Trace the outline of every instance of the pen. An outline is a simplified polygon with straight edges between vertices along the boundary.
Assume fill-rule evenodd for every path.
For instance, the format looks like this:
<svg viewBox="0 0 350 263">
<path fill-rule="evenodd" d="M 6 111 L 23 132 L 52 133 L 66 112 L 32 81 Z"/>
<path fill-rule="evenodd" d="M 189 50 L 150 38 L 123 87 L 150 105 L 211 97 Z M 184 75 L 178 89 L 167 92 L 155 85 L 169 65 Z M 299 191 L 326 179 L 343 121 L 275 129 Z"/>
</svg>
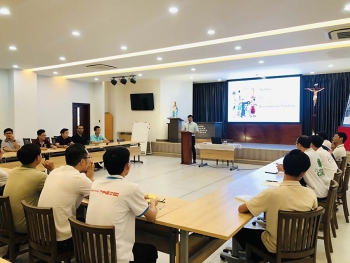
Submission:
<svg viewBox="0 0 350 263">
<path fill-rule="evenodd" d="M 279 181 L 273 180 L 265 180 L 268 182 L 277 182 Z"/>
<path fill-rule="evenodd" d="M 161 210 L 162 210 L 163 207 L 164 209 L 165 205 L 163 205 L 163 206 L 158 209 Z"/>
</svg>

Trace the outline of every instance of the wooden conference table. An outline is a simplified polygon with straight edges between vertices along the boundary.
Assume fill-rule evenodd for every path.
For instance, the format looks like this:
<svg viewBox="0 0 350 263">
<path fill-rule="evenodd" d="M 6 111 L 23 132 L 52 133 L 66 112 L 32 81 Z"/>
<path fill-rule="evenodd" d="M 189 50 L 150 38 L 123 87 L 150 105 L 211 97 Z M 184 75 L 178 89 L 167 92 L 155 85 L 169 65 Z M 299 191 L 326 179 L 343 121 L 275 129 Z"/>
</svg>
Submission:
<svg viewBox="0 0 350 263">
<path fill-rule="evenodd" d="M 90 156 L 91 156 L 94 162 L 101 162 L 104 153 L 106 149 L 110 147 L 123 146 L 128 148 L 130 152 L 130 157 L 133 157 L 133 162 L 143 162 L 140 160 L 141 152 L 140 141 L 125 141 L 123 142 L 113 142 L 108 144 L 104 143 L 93 145 L 86 145 L 86 149 L 90 152 Z M 60 166 L 65 165 L 65 160 L 64 153 L 66 149 L 64 148 L 59 148 L 55 149 L 50 149 L 41 151 L 42 156 L 53 161 L 56 168 Z M 15 160 L 17 153 L 15 152 L 7 152 L 3 154 L 3 157 L 0 163 L 0 168 L 13 168 L 21 165 L 19 161 Z M 42 170 L 45 168 L 40 164 L 36 169 Z M 137 160 L 134 158 L 137 157 Z"/>
</svg>

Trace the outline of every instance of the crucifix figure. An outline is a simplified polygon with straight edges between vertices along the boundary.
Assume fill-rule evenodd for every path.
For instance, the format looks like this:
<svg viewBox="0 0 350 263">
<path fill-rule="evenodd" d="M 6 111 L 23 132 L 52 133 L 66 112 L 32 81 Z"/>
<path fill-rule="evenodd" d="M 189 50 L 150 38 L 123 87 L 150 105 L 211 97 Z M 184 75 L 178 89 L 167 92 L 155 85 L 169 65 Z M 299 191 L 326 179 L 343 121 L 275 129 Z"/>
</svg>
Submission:
<svg viewBox="0 0 350 263">
<path fill-rule="evenodd" d="M 323 88 L 317 88 L 318 84 L 316 83 L 313 88 L 306 88 L 306 90 L 308 90 L 312 92 L 313 92 L 313 106 L 315 107 L 317 100 L 317 93 L 325 89 Z"/>
</svg>

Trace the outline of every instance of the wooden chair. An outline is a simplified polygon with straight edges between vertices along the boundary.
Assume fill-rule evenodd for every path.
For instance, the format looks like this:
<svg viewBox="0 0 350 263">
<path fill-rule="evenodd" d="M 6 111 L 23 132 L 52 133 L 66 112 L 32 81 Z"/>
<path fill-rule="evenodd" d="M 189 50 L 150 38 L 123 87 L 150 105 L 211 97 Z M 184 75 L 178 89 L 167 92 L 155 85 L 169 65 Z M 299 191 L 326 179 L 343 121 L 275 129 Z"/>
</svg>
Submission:
<svg viewBox="0 0 350 263">
<path fill-rule="evenodd" d="M 338 224 L 336 215 L 336 211 L 337 207 L 336 208 L 337 202 L 337 197 L 335 201 L 336 203 L 333 209 L 333 214 L 332 219 L 333 217 L 333 222 L 334 226 L 332 226 L 332 230 L 334 238 L 335 237 L 337 237 L 335 229 L 338 229 Z M 341 176 L 342 177 L 343 172 L 338 168 L 337 172 L 334 175 L 333 180 L 338 183 L 338 186 L 340 183 L 341 179 L 342 180 Z M 339 187 L 338 188 L 338 193 L 339 191 Z"/>
<path fill-rule="evenodd" d="M 341 162 L 337 161 L 338 168 L 343 172 L 342 175 L 341 181 L 340 182 L 339 187 L 341 187 L 342 183 L 342 178 L 344 177 L 345 171 L 346 166 L 347 156 L 343 156 Z"/>
<path fill-rule="evenodd" d="M 279 211 L 278 216 L 277 241 L 276 254 L 272 253 L 267 254 L 248 244 L 246 245 L 247 263 L 251 262 L 251 254 L 253 253 L 263 258 L 264 262 L 279 263 L 283 262 L 304 263 L 316 263 L 317 236 L 324 208 L 318 207 L 316 210 L 307 212 L 295 212 Z"/>
<path fill-rule="evenodd" d="M 28 249 L 23 250 L 19 251 L 16 251 L 15 247 L 19 245 L 28 240 L 28 234 L 15 233 L 13 218 L 12 211 L 10 204 L 9 197 L 1 196 L 0 199 L 0 241 L 8 245 L 8 251 L 9 259 L 12 263 L 18 255 L 28 252 Z"/>
<path fill-rule="evenodd" d="M 33 139 L 32 137 L 31 142 L 34 144 L 36 144 L 38 140 L 39 139 L 35 138 Z"/>
<path fill-rule="evenodd" d="M 29 138 L 23 138 L 23 142 L 25 146 L 25 144 L 30 144 L 31 143 L 31 139 Z"/>
<path fill-rule="evenodd" d="M 51 263 L 55 263 L 63 261 L 66 263 L 70 262 L 70 260 L 74 254 L 73 250 L 60 252 L 57 249 L 57 245 L 56 232 L 52 208 L 40 208 L 32 206 L 28 204 L 24 200 L 20 203 L 22 203 L 27 224 L 29 240 L 29 263 L 34 263 L 34 259 L 38 258 L 47 262 Z"/>
<path fill-rule="evenodd" d="M 337 204 L 343 206 L 343 209 L 346 222 L 349 223 L 349 213 L 347 201 L 347 194 L 349 182 L 350 172 L 350 163 L 348 163 L 346 169 L 343 179 L 343 181 L 342 185 L 339 190 L 338 188 L 337 199 Z"/>
<path fill-rule="evenodd" d="M 79 221 L 73 217 L 71 217 L 67 220 L 69 220 L 71 227 L 74 246 L 75 258 L 76 263 L 117 263 L 115 232 L 114 226 L 97 226 L 84 223 Z M 109 255 L 109 249 L 111 253 Z"/>
<path fill-rule="evenodd" d="M 54 144 L 55 146 L 56 141 L 56 137 L 52 137 L 51 140 L 53 145 Z"/>
<path fill-rule="evenodd" d="M 333 214 L 334 216 L 334 206 L 336 199 L 337 195 L 338 185 L 334 180 L 331 180 L 330 187 L 328 192 L 327 199 L 326 203 L 319 202 L 319 205 L 324 207 L 325 211 L 323 219 L 321 223 L 321 227 L 323 230 L 323 236 L 319 236 L 318 238 L 324 240 L 326 257 L 327 257 L 327 262 L 330 263 L 332 262 L 330 253 L 333 253 L 333 249 L 331 239 L 330 230 L 332 227 L 333 236 L 335 233 L 334 222 Z"/>
</svg>

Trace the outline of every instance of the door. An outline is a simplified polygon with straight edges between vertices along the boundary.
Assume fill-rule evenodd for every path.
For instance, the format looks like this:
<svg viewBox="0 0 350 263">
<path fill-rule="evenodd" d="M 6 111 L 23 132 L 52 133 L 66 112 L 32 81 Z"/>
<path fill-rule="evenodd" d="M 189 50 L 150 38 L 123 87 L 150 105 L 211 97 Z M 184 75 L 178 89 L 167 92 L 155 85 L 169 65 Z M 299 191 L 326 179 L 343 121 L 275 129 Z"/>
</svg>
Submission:
<svg viewBox="0 0 350 263">
<path fill-rule="evenodd" d="M 71 136 L 75 134 L 76 134 L 76 129 L 78 125 L 82 125 L 84 128 L 84 137 L 88 139 L 90 138 L 90 104 L 80 103 L 74 103 L 72 104 L 73 124 L 73 131 L 70 132 Z"/>
</svg>

